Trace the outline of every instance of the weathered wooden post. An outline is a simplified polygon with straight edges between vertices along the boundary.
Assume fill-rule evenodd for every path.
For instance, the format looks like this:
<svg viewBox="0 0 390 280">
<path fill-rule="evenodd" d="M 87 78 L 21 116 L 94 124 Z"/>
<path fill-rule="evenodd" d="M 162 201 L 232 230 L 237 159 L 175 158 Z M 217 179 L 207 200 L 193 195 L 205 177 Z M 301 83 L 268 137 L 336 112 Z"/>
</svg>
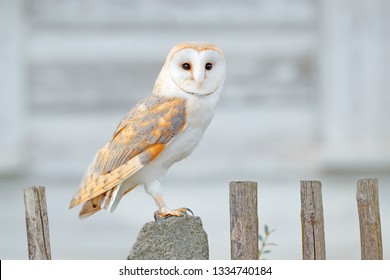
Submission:
<svg viewBox="0 0 390 280">
<path fill-rule="evenodd" d="M 322 260 L 326 259 L 324 225 L 321 185 L 321 182 L 317 181 L 301 181 L 301 214 L 302 236 L 302 242 L 303 260 Z"/>
<path fill-rule="evenodd" d="M 257 197 L 257 183 L 247 181 L 245 182 L 230 182 L 230 227 L 231 249 L 231 260 L 243 260 L 258 259 L 258 230 Z"/>
<path fill-rule="evenodd" d="M 48 216 L 46 202 L 45 192 L 45 188 L 40 186 L 28 187 L 23 190 L 24 194 L 25 211 L 28 245 L 28 254 L 30 260 L 51 260 L 51 254 L 49 233 Z"/>
<path fill-rule="evenodd" d="M 366 260 L 382 260 L 383 258 L 381 229 L 380 214 L 378 192 L 378 180 L 374 178 L 375 179 L 364 179 L 358 180 L 357 187 L 357 193 L 356 197 L 357 201 L 360 227 L 361 249 L 361 259 Z"/>
</svg>

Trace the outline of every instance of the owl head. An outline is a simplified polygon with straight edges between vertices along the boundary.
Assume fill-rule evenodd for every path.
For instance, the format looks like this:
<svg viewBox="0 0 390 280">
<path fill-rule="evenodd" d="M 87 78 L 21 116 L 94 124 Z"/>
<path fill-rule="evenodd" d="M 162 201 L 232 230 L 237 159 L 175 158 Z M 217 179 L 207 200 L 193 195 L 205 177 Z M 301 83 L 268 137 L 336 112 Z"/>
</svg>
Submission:
<svg viewBox="0 0 390 280">
<path fill-rule="evenodd" d="M 165 63 L 156 82 L 154 92 L 165 92 L 179 91 L 184 94 L 192 95 L 201 97 L 211 95 L 221 89 L 224 82 L 226 70 L 225 60 L 222 51 L 216 46 L 208 43 L 188 42 L 177 44 L 169 53 Z"/>
</svg>

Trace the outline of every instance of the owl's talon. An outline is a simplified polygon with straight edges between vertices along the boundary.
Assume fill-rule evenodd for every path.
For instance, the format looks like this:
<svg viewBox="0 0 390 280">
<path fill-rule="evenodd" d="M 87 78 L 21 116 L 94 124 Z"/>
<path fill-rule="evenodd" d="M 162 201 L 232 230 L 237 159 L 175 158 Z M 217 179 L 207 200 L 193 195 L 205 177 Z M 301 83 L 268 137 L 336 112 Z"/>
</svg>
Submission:
<svg viewBox="0 0 390 280">
<path fill-rule="evenodd" d="M 154 214 L 154 220 L 157 221 L 163 219 L 165 219 L 161 217 L 158 213 L 158 211 L 155 211 Z"/>
<path fill-rule="evenodd" d="M 185 207 L 174 210 L 171 210 L 167 208 L 163 208 L 154 212 L 154 217 L 155 221 L 166 219 L 172 217 L 180 217 L 184 215 L 189 215 L 190 212 L 193 217 L 194 215 L 194 214 L 192 210 L 188 208 L 183 208 Z"/>
<path fill-rule="evenodd" d="M 194 215 L 194 214 L 192 210 L 188 208 L 183 208 L 185 207 L 178 209 L 177 210 L 187 215 L 189 215 L 190 212 L 193 217 Z"/>
</svg>

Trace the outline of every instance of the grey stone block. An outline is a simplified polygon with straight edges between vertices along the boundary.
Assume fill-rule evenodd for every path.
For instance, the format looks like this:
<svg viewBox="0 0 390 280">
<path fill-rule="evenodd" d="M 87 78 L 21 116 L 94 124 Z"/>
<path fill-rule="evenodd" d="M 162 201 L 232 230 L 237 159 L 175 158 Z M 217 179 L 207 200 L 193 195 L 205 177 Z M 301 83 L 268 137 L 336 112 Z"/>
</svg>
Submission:
<svg viewBox="0 0 390 280">
<path fill-rule="evenodd" d="M 209 259 L 209 252 L 207 235 L 203 228 L 201 218 L 186 215 L 182 217 L 172 217 L 164 220 L 149 222 L 145 224 L 138 235 L 137 239 L 130 252 L 127 258 L 129 260 L 200 260 Z"/>
</svg>

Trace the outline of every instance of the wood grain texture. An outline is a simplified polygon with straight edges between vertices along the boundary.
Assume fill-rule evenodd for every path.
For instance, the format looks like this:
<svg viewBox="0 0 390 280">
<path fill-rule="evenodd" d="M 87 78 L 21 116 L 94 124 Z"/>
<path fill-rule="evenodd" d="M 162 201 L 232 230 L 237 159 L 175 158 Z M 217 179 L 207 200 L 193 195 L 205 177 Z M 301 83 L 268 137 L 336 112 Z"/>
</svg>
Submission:
<svg viewBox="0 0 390 280">
<path fill-rule="evenodd" d="M 356 196 L 359 216 L 361 245 L 361 259 L 366 260 L 382 260 L 383 258 L 380 214 L 378 190 L 378 179 L 360 179 L 357 184 L 357 192 Z"/>
<path fill-rule="evenodd" d="M 24 194 L 25 212 L 27 233 L 28 245 L 28 255 L 30 260 L 51 260 L 51 254 L 49 233 L 48 216 L 46 203 L 45 188 L 40 186 L 36 187 L 28 187 L 23 190 Z"/>
<path fill-rule="evenodd" d="M 321 182 L 317 181 L 301 181 L 301 214 L 302 236 L 302 251 L 304 260 L 322 260 L 326 259 L 324 226 L 323 209 L 322 201 Z"/>
<path fill-rule="evenodd" d="M 231 249 L 231 260 L 254 260 L 258 259 L 258 225 L 257 202 L 257 182 L 230 182 L 230 227 Z"/>
</svg>

